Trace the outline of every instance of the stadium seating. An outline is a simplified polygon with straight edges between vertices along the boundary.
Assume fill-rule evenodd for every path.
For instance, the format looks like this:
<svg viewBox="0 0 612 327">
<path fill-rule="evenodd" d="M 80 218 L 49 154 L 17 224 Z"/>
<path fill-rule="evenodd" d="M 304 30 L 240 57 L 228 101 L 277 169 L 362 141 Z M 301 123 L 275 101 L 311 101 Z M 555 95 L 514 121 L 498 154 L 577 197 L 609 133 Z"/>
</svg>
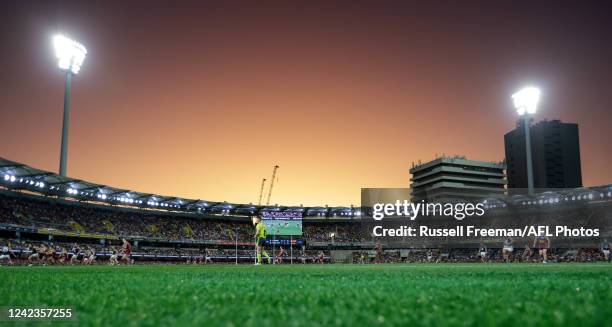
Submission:
<svg viewBox="0 0 612 327">
<path fill-rule="evenodd" d="M 151 209 L 137 202 L 124 204 L 108 203 L 81 198 L 36 192 L 36 188 L 57 188 L 48 184 L 53 180 L 48 178 L 43 182 L 31 182 L 26 178 L 5 175 L 0 187 L 0 242 L 12 245 L 11 249 L 21 257 L 40 245 L 50 246 L 58 253 L 69 251 L 76 242 L 83 248 L 90 248 L 103 260 L 120 248 L 122 237 L 130 240 L 135 247 L 134 258 L 142 262 L 198 262 L 207 256 L 216 262 L 250 262 L 253 258 L 253 228 L 250 218 L 254 207 L 247 205 L 235 206 L 231 209 L 190 211 L 169 207 Z M 286 209 L 300 210 L 304 213 L 303 234 L 299 239 L 306 245 L 292 247 L 286 259 L 298 262 L 314 262 L 322 250 L 326 261 L 331 261 L 331 253 L 343 253 L 343 258 L 337 262 L 350 262 L 352 257 L 352 262 L 372 262 L 374 241 L 369 231 L 355 215 L 361 207 L 278 207 Z M 500 222 L 511 220 L 564 222 L 592 217 L 581 212 L 603 205 L 609 207 L 612 202 L 612 185 L 593 188 L 583 188 L 570 191 L 542 193 L 533 198 L 514 196 L 487 202 L 493 219 Z M 406 239 L 404 244 L 392 246 L 383 238 L 377 238 L 385 243 L 384 262 L 466 262 L 478 260 L 475 249 L 476 243 L 449 244 L 446 238 L 431 237 L 426 240 Z M 602 257 L 597 248 L 562 246 L 551 251 L 557 261 L 591 261 Z M 490 260 L 501 261 L 501 239 L 493 239 L 488 243 Z M 516 247 L 515 260 L 520 260 L 524 241 Z M 609 223 L 601 235 L 610 235 L 612 230 Z M 23 183 L 17 187 L 6 187 L 6 184 Z M 610 223 L 612 217 L 599 217 Z M 432 225 L 447 223 L 432 221 Z M 237 206 L 247 211 L 238 211 Z M 233 205 L 221 205 L 228 208 Z M 87 191 L 80 191 L 88 196 Z"/>
</svg>

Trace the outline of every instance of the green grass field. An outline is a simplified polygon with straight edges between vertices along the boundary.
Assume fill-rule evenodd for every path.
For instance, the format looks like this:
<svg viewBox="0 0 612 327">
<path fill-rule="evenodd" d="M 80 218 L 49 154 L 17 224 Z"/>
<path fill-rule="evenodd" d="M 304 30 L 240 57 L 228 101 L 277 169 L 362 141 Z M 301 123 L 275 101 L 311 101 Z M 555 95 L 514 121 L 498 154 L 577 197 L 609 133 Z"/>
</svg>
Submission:
<svg viewBox="0 0 612 327">
<path fill-rule="evenodd" d="M 604 263 L 592 264 L 523 264 L 339 265 L 249 266 L 245 265 L 183 266 L 0 267 L 0 306 L 70 306 L 75 308 L 79 326 L 169 326 L 173 325 L 230 326 L 316 326 L 320 325 L 353 326 L 388 325 L 419 326 L 610 326 L 612 322 L 612 265 Z M 55 323 L 49 325 L 78 325 L 71 322 Z"/>
</svg>

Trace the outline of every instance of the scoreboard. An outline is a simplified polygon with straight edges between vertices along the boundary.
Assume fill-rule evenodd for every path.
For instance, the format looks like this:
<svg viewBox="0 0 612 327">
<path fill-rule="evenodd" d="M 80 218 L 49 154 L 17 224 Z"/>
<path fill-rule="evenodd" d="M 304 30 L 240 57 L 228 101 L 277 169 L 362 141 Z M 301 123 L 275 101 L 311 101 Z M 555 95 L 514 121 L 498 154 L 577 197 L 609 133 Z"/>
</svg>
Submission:
<svg viewBox="0 0 612 327">
<path fill-rule="evenodd" d="M 268 237 L 271 236 L 302 236 L 302 212 L 296 211 L 285 211 L 281 212 L 269 211 L 265 211 L 261 213 L 262 222 L 265 226 Z"/>
</svg>

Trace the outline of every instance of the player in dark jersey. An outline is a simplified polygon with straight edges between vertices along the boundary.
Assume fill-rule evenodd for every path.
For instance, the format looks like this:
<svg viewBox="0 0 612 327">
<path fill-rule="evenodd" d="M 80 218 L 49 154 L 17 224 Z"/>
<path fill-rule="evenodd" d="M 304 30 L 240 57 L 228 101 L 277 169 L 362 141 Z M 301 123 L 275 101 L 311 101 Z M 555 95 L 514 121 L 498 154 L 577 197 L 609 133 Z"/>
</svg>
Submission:
<svg viewBox="0 0 612 327">
<path fill-rule="evenodd" d="M 487 257 L 487 247 L 482 243 L 481 242 L 479 248 L 478 252 L 478 256 L 479 256 L 482 263 L 486 263 L 488 258 Z"/>
<path fill-rule="evenodd" d="M 323 264 L 324 264 L 324 253 L 323 251 L 319 251 L 319 253 L 316 259 L 318 263 Z"/>
<path fill-rule="evenodd" d="M 68 254 L 65 248 L 63 247 L 62 247 L 58 250 L 60 250 L 59 259 L 59 263 L 61 264 L 65 264 L 68 260 Z"/>
<path fill-rule="evenodd" d="M 427 261 L 428 263 L 433 261 L 434 256 L 433 249 L 432 251 L 431 249 L 427 251 Z"/>
<path fill-rule="evenodd" d="M 127 239 L 124 238 L 123 240 L 123 244 L 122 248 L 123 256 L 122 254 L 121 260 L 126 262 L 126 264 L 130 264 L 134 262 L 133 261 L 131 258 L 131 254 L 132 246 Z"/>
<path fill-rule="evenodd" d="M 46 246 L 44 259 L 47 263 L 51 264 L 55 264 L 56 258 L 56 252 L 52 244 L 47 247 Z"/>
<path fill-rule="evenodd" d="M 609 243 L 607 239 L 604 239 L 601 246 L 602 253 L 604 254 L 604 258 L 606 262 L 609 262 L 610 260 L 610 250 L 611 246 L 610 241 Z"/>
<path fill-rule="evenodd" d="M 70 261 L 71 264 L 79 263 L 80 258 L 79 258 L 81 251 L 81 250 L 78 244 L 76 243 L 75 242 L 71 250 L 72 254 Z"/>
<path fill-rule="evenodd" d="M 43 263 L 43 265 L 46 265 L 46 256 L 47 246 L 46 248 L 45 244 L 41 244 L 41 245 L 37 247 L 38 257 L 39 261 Z"/>
<path fill-rule="evenodd" d="M 280 264 L 284 263 L 283 262 L 283 258 L 286 254 L 285 249 L 281 246 L 277 256 L 275 259 L 275 263 Z"/>
<path fill-rule="evenodd" d="M 540 235 L 534 239 L 534 247 L 538 249 L 538 253 L 542 258 L 543 259 L 542 263 L 547 263 L 547 259 L 548 251 L 547 251 L 550 247 L 550 240 L 547 236 L 543 235 Z"/>
<path fill-rule="evenodd" d="M 383 249 L 381 244 L 378 240 L 375 246 L 376 255 L 375 259 L 375 263 L 382 263 L 384 262 L 383 253 Z"/>
<path fill-rule="evenodd" d="M 308 258 L 306 253 L 305 246 L 302 246 L 302 249 L 300 251 L 300 260 L 302 264 L 307 264 L 307 260 Z"/>
<path fill-rule="evenodd" d="M 527 261 L 530 260 L 530 259 L 533 254 L 533 252 L 528 243 L 526 241 L 525 245 L 524 250 L 522 254 L 522 258 L 525 262 L 526 259 Z"/>
</svg>

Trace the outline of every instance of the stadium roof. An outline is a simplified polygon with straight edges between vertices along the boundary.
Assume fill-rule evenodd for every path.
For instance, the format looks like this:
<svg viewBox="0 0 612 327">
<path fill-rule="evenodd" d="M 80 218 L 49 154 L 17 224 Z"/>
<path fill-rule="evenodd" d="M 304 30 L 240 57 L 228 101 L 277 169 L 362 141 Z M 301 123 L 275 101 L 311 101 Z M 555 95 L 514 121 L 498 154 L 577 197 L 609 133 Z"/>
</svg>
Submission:
<svg viewBox="0 0 612 327">
<path fill-rule="evenodd" d="M 333 207 L 273 206 L 258 206 L 250 203 L 246 204 L 191 199 L 141 192 L 104 185 L 68 177 L 31 167 L 24 164 L 0 158 L 0 184 L 12 190 L 18 190 L 34 192 L 49 196 L 54 196 L 82 201 L 99 202 L 107 204 L 152 209 L 220 214 L 253 215 L 261 211 L 303 211 L 305 215 L 318 216 L 328 215 L 348 217 L 360 215 L 359 209 L 352 207 Z"/>
<path fill-rule="evenodd" d="M 0 185 L 10 190 L 15 190 L 33 192 L 43 195 L 103 204 L 136 208 L 182 212 L 248 216 L 257 214 L 262 211 L 302 211 L 306 217 L 326 217 L 349 218 L 360 217 L 362 208 L 353 206 L 345 207 L 314 206 L 310 207 L 298 206 L 260 206 L 252 204 L 233 203 L 184 198 L 147 193 L 113 187 L 72 178 L 28 166 L 24 164 L 0 158 Z M 602 186 L 564 190 L 543 190 L 533 196 L 521 195 L 494 195 L 486 200 L 492 208 L 498 207 L 502 203 L 511 203 L 515 205 L 555 204 L 563 201 L 608 199 L 612 197 L 612 184 Z"/>
</svg>

